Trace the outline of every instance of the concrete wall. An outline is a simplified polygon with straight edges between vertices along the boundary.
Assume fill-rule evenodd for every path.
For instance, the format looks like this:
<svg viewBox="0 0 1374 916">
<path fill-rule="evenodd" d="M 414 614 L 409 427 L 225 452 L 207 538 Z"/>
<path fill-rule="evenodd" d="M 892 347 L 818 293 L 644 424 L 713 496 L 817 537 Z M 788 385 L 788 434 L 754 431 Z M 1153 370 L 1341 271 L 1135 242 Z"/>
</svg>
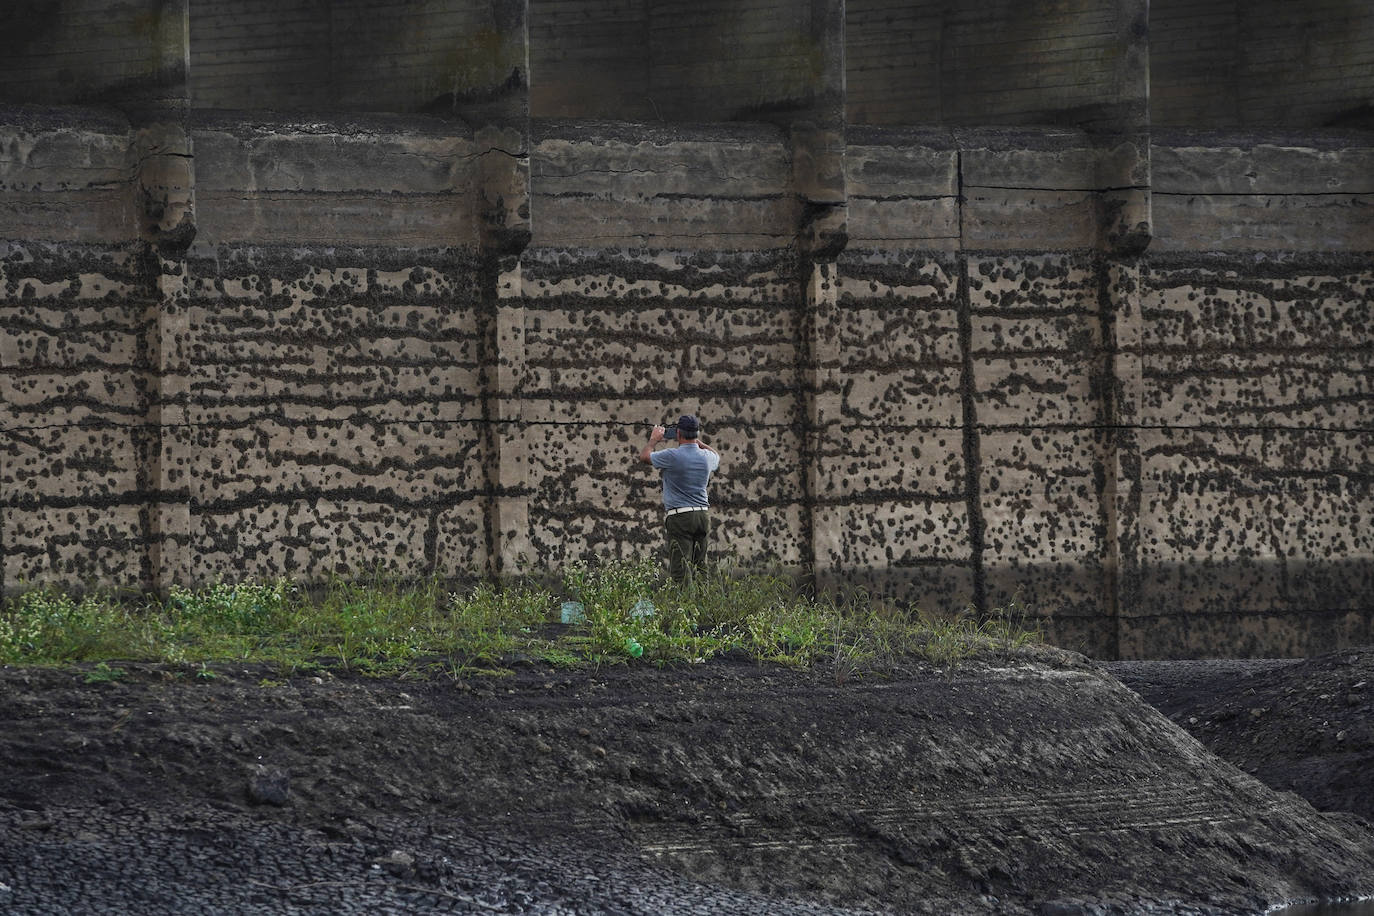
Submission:
<svg viewBox="0 0 1374 916">
<path fill-rule="evenodd" d="M 535 5 L 530 32 L 531 67 L 535 77 L 531 90 L 531 111 L 537 117 L 620 119 L 680 122 L 755 120 L 765 111 L 809 105 L 820 83 L 824 50 L 817 38 L 818 14 L 827 5 L 775 0 L 551 0 Z"/>
<path fill-rule="evenodd" d="M 532 113 L 539 117 L 622 119 L 676 122 L 754 120 L 807 106 L 823 90 L 826 47 L 817 30 L 824 28 L 829 4 L 775 0 L 544 0 L 534 6 L 530 35 Z M 1121 31 L 1144 27 L 1143 9 L 1109 0 L 1045 0 L 970 4 L 939 0 L 847 0 L 842 9 L 847 119 L 854 124 L 885 125 L 917 124 L 1008 125 L 1081 122 L 1088 111 L 1120 101 Z"/>
<path fill-rule="evenodd" d="M 1151 6 L 1152 124 L 1162 127 L 1211 128 L 1304 128 L 1342 126 L 1374 129 L 1374 21 L 1364 0 L 1314 0 L 1302 3 L 1268 0 L 1239 4 L 1218 0 L 1153 0 Z"/>
<path fill-rule="evenodd" d="M 1374 354 L 1373 222 L 1368 217 L 1369 195 L 1374 189 L 1374 150 L 1319 136 L 1157 132 L 1153 151 L 1155 239 L 1140 274 L 1140 597 L 1123 632 L 1123 653 L 1159 653 L 1166 635 L 1192 645 L 1239 645 L 1252 652 L 1366 640 L 1374 547 L 1367 520 L 1374 511 L 1370 371 Z"/>
<path fill-rule="evenodd" d="M 1256 60 L 1257 50 L 1228 32 L 1262 25 L 1250 17 L 1137 2 L 967 5 L 825 0 L 715 5 L 565 0 L 534 3 L 321 4 L 155 0 L 103 12 L 66 0 L 23 4 L 0 121 L 0 588 L 45 581 L 147 586 L 283 574 L 308 580 L 375 569 L 463 578 L 658 549 L 657 479 L 632 460 L 651 424 L 693 409 L 726 459 L 713 487 L 719 554 L 940 611 L 1022 604 L 1056 641 L 1102 655 L 1296 654 L 1374 639 L 1370 480 L 1374 138 L 1356 128 L 1316 128 L 1367 100 L 1371 64 L 1308 51 L 1309 80 L 1263 109 L 1197 69 L 1223 47 Z M 1373 16 L 1336 6 L 1312 13 L 1305 35 L 1362 34 Z M 135 70 L 115 65 L 141 27 L 159 36 Z M 1227 105 L 1244 117 L 1210 124 Z"/>
<path fill-rule="evenodd" d="M 958 3 L 947 0 L 855 0 L 846 4 L 847 115 L 850 123 L 880 125 L 935 123 L 966 125 L 1010 125 L 1056 123 L 1081 119 L 1083 111 L 1116 100 L 1114 76 L 1120 55 L 1119 4 L 1112 0 L 1021 0 L 1014 2 Z"/>
<path fill-rule="evenodd" d="M 126 0 L 113 9 L 107 0 L 13 0 L 4 11 L 4 27 L 0 32 L 0 101 L 8 103 L 54 105 L 106 102 L 129 94 L 130 90 L 156 80 L 164 66 L 165 48 L 183 45 L 171 18 L 163 21 L 163 0 Z"/>
<path fill-rule="evenodd" d="M 523 4 L 477 0 L 233 0 L 191 3 L 190 29 L 191 99 L 197 108 L 413 112 L 452 109 L 455 103 L 480 96 L 490 88 L 512 79 L 524 85 L 523 40 L 515 40 L 511 19 L 523 14 Z"/>
</svg>

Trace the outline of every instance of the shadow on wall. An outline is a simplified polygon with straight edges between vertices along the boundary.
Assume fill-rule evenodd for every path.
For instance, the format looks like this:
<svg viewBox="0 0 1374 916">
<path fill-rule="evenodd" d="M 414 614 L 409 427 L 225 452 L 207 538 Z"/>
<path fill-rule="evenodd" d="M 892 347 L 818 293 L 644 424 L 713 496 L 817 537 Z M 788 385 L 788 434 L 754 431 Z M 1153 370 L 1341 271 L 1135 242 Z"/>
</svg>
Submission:
<svg viewBox="0 0 1374 916">
<path fill-rule="evenodd" d="M 1019 567 L 990 567 L 981 572 L 988 593 L 986 614 L 1038 629 L 1051 643 L 1101 658 L 1301 657 L 1374 642 L 1374 613 L 1366 601 L 1374 586 L 1370 562 L 1356 557 L 1326 560 L 1205 560 L 1188 564 L 1159 564 L 1143 569 L 1138 594 L 1113 596 L 1108 578 L 1076 564 L 1049 564 Z M 930 564 L 921 568 L 832 570 L 825 583 L 841 595 L 865 594 L 897 605 L 943 615 L 978 612 L 973 608 L 972 572 L 967 566 Z"/>
</svg>

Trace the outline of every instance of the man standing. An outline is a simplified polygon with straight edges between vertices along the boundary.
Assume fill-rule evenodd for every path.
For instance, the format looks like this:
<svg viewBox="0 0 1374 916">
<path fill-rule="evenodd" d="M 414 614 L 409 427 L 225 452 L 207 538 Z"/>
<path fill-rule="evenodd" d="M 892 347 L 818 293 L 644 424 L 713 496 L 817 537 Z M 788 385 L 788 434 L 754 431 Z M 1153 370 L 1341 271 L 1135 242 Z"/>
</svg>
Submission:
<svg viewBox="0 0 1374 916">
<path fill-rule="evenodd" d="M 656 425 L 640 454 L 640 460 L 662 471 L 664 509 L 670 574 L 676 582 L 690 581 L 693 571 L 704 568 L 710 524 L 708 510 L 707 486 L 711 475 L 719 466 L 720 458 L 715 449 L 699 441 L 699 421 L 694 414 L 680 416 L 677 426 L 677 448 L 655 451 L 654 446 L 665 438 L 665 427 Z"/>
</svg>

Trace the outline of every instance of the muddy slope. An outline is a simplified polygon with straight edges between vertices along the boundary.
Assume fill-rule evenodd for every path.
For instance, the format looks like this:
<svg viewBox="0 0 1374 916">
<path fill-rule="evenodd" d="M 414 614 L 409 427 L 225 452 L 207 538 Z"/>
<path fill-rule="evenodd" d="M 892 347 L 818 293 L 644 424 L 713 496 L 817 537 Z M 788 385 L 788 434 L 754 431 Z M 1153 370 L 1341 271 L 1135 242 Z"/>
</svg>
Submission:
<svg viewBox="0 0 1374 916">
<path fill-rule="evenodd" d="M 1287 660 L 1112 663 L 1111 672 L 1219 755 L 1277 789 L 1295 792 L 1324 811 L 1350 811 L 1374 822 L 1374 647 L 1361 647 L 1300 661 Z"/>
<path fill-rule="evenodd" d="M 16 912 L 109 911 L 175 912 L 193 906 L 248 912 L 452 911 L 457 912 L 736 912 L 1119 913 L 1254 912 L 1282 900 L 1374 889 L 1374 835 L 1352 816 L 1319 814 L 1295 795 L 1278 794 L 1219 759 L 1110 676 L 1077 656 L 1051 652 L 945 670 L 918 665 L 884 678 L 840 679 L 831 671 L 798 672 L 731 660 L 665 672 L 643 665 L 578 674 L 529 667 L 506 679 L 412 682 L 300 677 L 275 686 L 259 671 L 231 672 L 207 681 L 131 666 L 120 684 L 90 684 L 71 671 L 0 670 L 0 907 Z"/>
</svg>

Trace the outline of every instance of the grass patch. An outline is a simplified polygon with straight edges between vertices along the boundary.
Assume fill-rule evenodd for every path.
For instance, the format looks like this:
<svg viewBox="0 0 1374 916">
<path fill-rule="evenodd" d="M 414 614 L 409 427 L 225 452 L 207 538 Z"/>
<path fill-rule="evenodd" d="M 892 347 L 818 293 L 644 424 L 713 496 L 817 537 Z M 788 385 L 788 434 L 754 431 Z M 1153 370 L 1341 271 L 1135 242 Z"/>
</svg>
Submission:
<svg viewBox="0 0 1374 916">
<path fill-rule="evenodd" d="M 1014 605 L 989 615 L 933 616 L 855 597 L 842 601 L 808 595 L 785 576 L 715 569 L 684 589 L 665 583 L 656 563 L 645 560 L 574 564 L 564 569 L 557 588 L 530 582 L 486 583 L 455 593 L 438 581 L 404 581 L 379 575 L 362 581 L 338 579 L 310 594 L 287 579 L 173 589 L 165 601 L 113 593 L 92 593 L 78 597 L 45 587 L 21 594 L 0 605 L 0 663 L 43 664 L 95 662 L 92 683 L 115 679 L 124 673 L 108 665 L 115 659 L 183 664 L 205 679 L 213 677 L 209 662 L 244 661 L 275 664 L 279 677 L 324 667 L 391 676 L 502 674 L 521 661 L 571 669 L 621 663 L 668 665 L 691 664 L 732 653 L 767 662 L 802 667 L 830 664 L 838 681 L 914 658 L 947 663 L 971 656 L 1007 653 L 1041 640 L 1022 609 Z M 581 619 L 570 625 L 560 625 L 560 607 L 573 601 Z"/>
</svg>

